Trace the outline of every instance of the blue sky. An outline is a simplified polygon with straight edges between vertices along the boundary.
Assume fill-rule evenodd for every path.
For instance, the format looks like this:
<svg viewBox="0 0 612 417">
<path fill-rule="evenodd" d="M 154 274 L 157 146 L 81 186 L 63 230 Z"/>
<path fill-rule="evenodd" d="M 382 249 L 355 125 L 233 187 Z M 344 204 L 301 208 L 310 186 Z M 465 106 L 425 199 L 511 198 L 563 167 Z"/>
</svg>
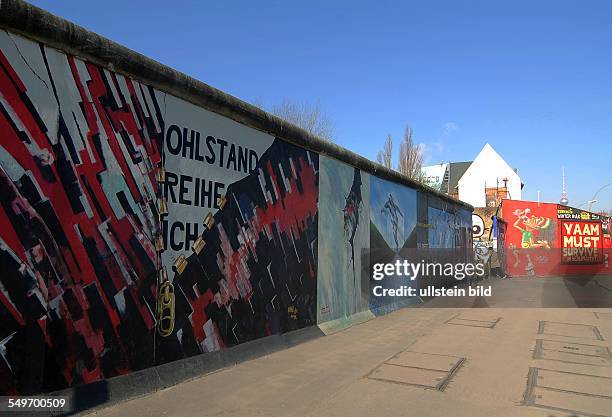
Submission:
<svg viewBox="0 0 612 417">
<path fill-rule="evenodd" d="M 570 204 L 576 206 L 587 201 L 599 187 L 612 180 L 612 1 L 423 1 L 419 2 L 297 1 L 171 2 L 108 0 L 101 2 L 38 0 L 31 2 L 242 99 L 269 105 L 285 100 L 319 102 L 334 121 L 336 142 L 372 160 L 389 132 L 399 142 L 407 123 L 413 127 L 416 141 L 426 144 L 428 162 L 472 160 L 487 141 L 519 172 L 525 184 L 523 199 L 535 199 L 540 189 L 542 201 L 558 201 L 561 187 L 561 165 L 565 166 Z M 594 209 L 612 209 L 612 186 L 600 193 Z"/>
</svg>

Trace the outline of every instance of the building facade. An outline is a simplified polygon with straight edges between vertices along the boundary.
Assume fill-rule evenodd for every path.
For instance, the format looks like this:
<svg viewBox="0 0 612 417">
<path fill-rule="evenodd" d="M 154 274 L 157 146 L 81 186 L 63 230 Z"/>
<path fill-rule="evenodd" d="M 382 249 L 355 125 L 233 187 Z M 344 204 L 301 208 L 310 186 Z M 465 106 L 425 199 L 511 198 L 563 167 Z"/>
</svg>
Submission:
<svg viewBox="0 0 612 417">
<path fill-rule="evenodd" d="M 509 199 L 520 200 L 522 196 L 522 183 L 516 169 L 514 169 L 487 143 L 473 161 L 445 163 L 424 167 L 423 172 L 426 184 L 440 191 L 455 197 L 475 207 L 498 207 L 502 199 Z"/>
</svg>

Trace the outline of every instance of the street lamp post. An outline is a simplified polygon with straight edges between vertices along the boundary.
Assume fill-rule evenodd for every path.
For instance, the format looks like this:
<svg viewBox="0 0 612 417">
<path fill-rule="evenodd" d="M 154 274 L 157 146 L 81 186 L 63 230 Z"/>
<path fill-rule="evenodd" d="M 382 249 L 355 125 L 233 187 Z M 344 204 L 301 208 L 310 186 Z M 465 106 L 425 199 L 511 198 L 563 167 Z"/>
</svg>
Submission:
<svg viewBox="0 0 612 417">
<path fill-rule="evenodd" d="M 588 211 L 591 211 L 593 203 L 597 201 L 596 198 L 597 194 L 607 187 L 612 185 L 612 182 L 609 182 L 598 189 L 593 196 L 589 202 Z"/>
<path fill-rule="evenodd" d="M 580 208 L 588 204 L 591 205 L 596 202 L 598 201 L 596 200 L 589 200 L 581 204 L 575 207 Z"/>
</svg>

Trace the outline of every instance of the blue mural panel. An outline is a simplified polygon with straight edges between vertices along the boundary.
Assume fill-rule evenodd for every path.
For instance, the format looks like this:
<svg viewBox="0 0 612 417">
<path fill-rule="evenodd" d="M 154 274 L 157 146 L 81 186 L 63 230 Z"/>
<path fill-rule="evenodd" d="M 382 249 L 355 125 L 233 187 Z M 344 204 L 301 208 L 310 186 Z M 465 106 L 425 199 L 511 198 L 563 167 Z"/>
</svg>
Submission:
<svg viewBox="0 0 612 417">
<path fill-rule="evenodd" d="M 402 258 L 400 251 L 405 248 L 417 248 L 417 190 L 372 176 L 370 191 L 370 241 L 369 264 L 380 263 L 393 263 Z M 370 291 L 369 300 L 369 307 L 375 315 L 385 314 L 403 306 L 417 303 L 418 299 L 414 297 L 399 298 L 375 297 Z M 405 276 L 389 276 L 378 282 L 371 282 L 372 285 L 381 285 L 385 288 L 397 288 L 401 286 L 416 287 L 416 282 Z"/>
<path fill-rule="evenodd" d="M 319 242 L 317 299 L 318 303 L 317 322 L 321 323 L 349 316 L 368 308 L 367 299 L 363 297 L 361 284 L 362 268 L 362 250 L 369 247 L 370 176 L 353 167 L 323 155 L 320 159 L 319 208 Z"/>
</svg>

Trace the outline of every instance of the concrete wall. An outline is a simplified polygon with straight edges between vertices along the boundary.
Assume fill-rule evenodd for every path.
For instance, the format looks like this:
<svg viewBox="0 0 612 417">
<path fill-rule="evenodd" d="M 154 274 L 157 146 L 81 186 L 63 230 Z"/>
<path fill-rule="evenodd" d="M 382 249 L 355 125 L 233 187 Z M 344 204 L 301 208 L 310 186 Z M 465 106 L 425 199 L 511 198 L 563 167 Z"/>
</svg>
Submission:
<svg viewBox="0 0 612 417">
<path fill-rule="evenodd" d="M 136 371 L 156 368 L 155 386 L 177 380 L 171 373 L 183 373 L 188 366 L 162 367 L 158 365 L 193 357 L 218 358 L 212 352 L 234 352 L 232 357 L 262 348 L 254 340 L 271 340 L 276 347 L 294 343 L 302 337 L 273 338 L 320 325 L 326 331 L 372 317 L 361 255 L 365 249 L 421 246 L 472 247 L 462 236 L 469 235 L 471 208 L 338 147 L 322 141 L 262 111 L 67 22 L 19 1 L 3 1 L 0 5 L 0 183 L 2 198 L 0 208 L 0 356 L 0 394 L 30 394 L 86 386 L 122 375 L 144 375 Z M 401 211 L 401 229 L 394 229 L 392 219 Z M 398 209 L 385 209 L 391 197 Z"/>
</svg>

